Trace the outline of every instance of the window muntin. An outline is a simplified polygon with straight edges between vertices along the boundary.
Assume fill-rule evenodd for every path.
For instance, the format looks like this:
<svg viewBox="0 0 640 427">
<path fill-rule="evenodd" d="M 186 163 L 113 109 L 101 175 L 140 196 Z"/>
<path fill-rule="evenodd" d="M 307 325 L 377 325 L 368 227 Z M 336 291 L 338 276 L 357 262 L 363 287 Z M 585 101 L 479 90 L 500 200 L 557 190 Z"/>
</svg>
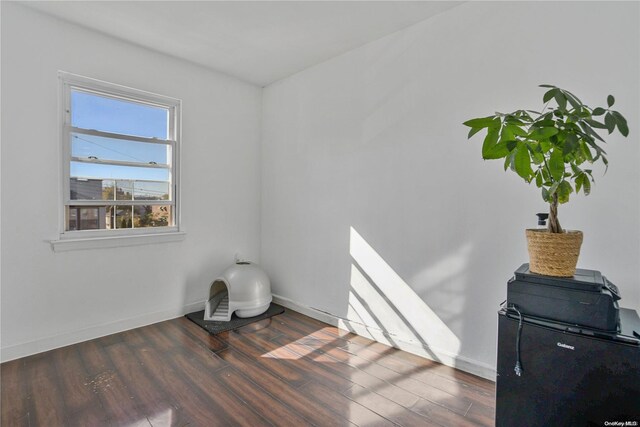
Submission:
<svg viewBox="0 0 640 427">
<path fill-rule="evenodd" d="M 177 172 L 178 124 L 180 101 L 67 74 L 61 72 L 64 101 L 64 127 L 63 136 L 65 160 L 63 236 L 71 237 L 144 233 L 151 230 L 164 231 L 177 231 Z"/>
<path fill-rule="evenodd" d="M 166 166 L 170 165 L 171 153 L 171 146 L 157 143 L 148 143 L 136 141 L 130 141 L 122 139 L 108 138 L 91 135 L 87 135 L 76 132 L 71 132 L 71 153 L 72 159 L 89 162 L 93 160 L 105 160 L 113 162 L 121 162 L 127 164 L 139 164 L 143 166 L 151 165 Z"/>
</svg>

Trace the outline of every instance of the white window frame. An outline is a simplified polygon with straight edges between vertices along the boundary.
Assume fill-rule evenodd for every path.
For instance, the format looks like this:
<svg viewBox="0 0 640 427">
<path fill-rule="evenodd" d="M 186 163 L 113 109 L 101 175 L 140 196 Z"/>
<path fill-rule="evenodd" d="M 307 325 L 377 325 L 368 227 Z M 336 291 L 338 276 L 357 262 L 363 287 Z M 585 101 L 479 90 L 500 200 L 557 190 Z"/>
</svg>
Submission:
<svg viewBox="0 0 640 427">
<path fill-rule="evenodd" d="M 174 237 L 184 235 L 180 222 L 180 148 L 181 100 L 66 72 L 59 71 L 60 109 L 60 129 L 61 177 L 59 211 L 59 240 L 50 241 L 54 250 L 82 249 L 83 247 L 122 246 L 147 243 L 155 241 L 168 241 L 179 240 Z M 168 205 L 172 207 L 173 225 L 165 227 L 151 227 L 126 229 L 74 230 L 66 230 L 66 206 L 97 205 L 100 201 L 93 202 L 70 200 L 71 132 L 118 139 L 125 139 L 122 135 L 103 131 L 75 128 L 71 126 L 71 90 L 77 90 L 105 97 L 133 102 L 163 108 L 169 111 L 167 140 L 134 136 L 126 136 L 126 140 L 166 144 L 172 147 L 169 167 L 170 175 L 170 200 L 147 201 L 121 200 L 107 201 L 109 205 Z M 89 242 L 86 246 L 83 241 Z"/>
</svg>

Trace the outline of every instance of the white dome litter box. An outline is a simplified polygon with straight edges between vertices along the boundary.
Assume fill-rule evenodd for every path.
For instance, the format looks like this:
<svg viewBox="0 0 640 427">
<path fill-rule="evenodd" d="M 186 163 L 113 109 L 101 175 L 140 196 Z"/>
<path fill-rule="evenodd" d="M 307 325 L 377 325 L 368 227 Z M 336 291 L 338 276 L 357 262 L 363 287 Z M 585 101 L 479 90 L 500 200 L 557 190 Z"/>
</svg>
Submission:
<svg viewBox="0 0 640 427">
<path fill-rule="evenodd" d="M 211 284 L 205 308 L 204 320 L 217 321 L 230 321 L 233 313 L 242 318 L 257 316 L 265 312 L 269 307 L 272 300 L 270 281 L 267 275 L 257 264 L 241 261 L 228 268 Z"/>
</svg>

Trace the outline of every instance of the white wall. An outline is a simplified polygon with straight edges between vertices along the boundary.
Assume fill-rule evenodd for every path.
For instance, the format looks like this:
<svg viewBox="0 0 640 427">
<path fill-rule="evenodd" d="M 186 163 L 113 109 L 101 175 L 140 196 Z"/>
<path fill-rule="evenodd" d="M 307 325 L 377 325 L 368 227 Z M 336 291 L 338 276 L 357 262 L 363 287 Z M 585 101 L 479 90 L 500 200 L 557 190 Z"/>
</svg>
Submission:
<svg viewBox="0 0 640 427">
<path fill-rule="evenodd" d="M 608 145 L 610 167 L 605 177 L 599 168 L 591 197 L 577 196 L 559 210 L 563 227 L 584 230 L 585 236 L 579 267 L 599 269 L 621 288 L 623 306 L 640 308 L 640 262 L 639 83 L 639 3 L 587 2 L 471 2 L 268 86 L 263 93 L 262 262 L 272 278 L 274 292 L 294 302 L 351 321 L 345 323 L 379 338 L 383 330 L 397 344 L 430 348 L 422 352 L 488 377 L 495 366 L 497 310 L 506 295 L 506 281 L 527 257 L 524 228 L 535 226 L 535 213 L 547 209 L 534 185 L 528 188 L 515 174 L 502 172 L 502 163 L 481 161 L 481 137 L 467 143 L 463 120 L 522 107 L 540 108 L 543 91 L 537 84 L 556 84 L 573 91 L 589 104 L 603 105 L 609 92 L 616 96 L 618 109 L 630 120 L 631 137 L 612 136 Z"/>
<path fill-rule="evenodd" d="M 1 312 L 2 356 L 4 360 L 176 316 L 204 300 L 211 280 L 231 262 L 236 251 L 246 258 L 259 261 L 260 156 L 259 151 L 261 100 L 261 89 L 223 75 L 68 24 L 18 5 L 2 2 L 1 36 L 2 84 L 2 233 Z M 59 140 L 58 135 L 58 69 L 182 99 L 183 103 L 182 144 L 182 216 L 187 235 L 185 241 L 123 248 L 64 252 L 53 252 L 47 240 L 57 239 L 58 227 Z"/>
</svg>

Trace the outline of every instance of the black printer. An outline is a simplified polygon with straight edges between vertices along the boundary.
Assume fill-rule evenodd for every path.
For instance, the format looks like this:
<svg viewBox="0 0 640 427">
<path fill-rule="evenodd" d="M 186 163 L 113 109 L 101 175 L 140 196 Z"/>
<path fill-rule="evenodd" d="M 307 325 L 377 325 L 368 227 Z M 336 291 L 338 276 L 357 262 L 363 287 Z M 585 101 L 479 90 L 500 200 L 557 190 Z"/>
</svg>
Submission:
<svg viewBox="0 0 640 427">
<path fill-rule="evenodd" d="M 616 286 L 607 280 L 599 271 L 582 269 L 578 269 L 573 277 L 566 278 L 546 276 L 533 273 L 529 271 L 529 264 L 524 264 L 515 271 L 514 277 L 509 280 L 507 288 L 507 307 L 514 307 L 524 316 L 535 317 L 610 332 L 619 332 L 619 307 L 617 302 L 620 298 L 619 292 Z"/>
</svg>

